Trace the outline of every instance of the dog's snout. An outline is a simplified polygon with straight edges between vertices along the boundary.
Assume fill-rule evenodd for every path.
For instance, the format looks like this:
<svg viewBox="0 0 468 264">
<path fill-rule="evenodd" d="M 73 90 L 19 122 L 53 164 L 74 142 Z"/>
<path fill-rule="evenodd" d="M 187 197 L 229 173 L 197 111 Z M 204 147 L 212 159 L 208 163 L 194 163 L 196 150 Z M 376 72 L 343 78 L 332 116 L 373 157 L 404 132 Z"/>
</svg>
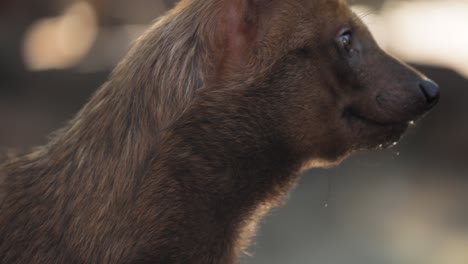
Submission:
<svg viewBox="0 0 468 264">
<path fill-rule="evenodd" d="M 431 108 L 435 106 L 439 100 L 440 94 L 440 89 L 438 85 L 438 84 L 431 80 L 427 79 L 426 79 L 419 82 L 419 87 L 426 100 L 428 109 L 429 108 Z"/>
</svg>

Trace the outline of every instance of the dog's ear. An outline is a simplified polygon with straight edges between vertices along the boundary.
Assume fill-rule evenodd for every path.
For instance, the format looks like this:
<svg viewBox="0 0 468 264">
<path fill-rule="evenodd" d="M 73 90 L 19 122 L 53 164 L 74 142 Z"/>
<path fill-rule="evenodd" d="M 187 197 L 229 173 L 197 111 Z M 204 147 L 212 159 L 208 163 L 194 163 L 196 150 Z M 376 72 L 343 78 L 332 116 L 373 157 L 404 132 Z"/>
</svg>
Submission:
<svg viewBox="0 0 468 264">
<path fill-rule="evenodd" d="M 225 43 L 229 57 L 235 61 L 241 61 L 247 56 L 253 43 L 257 38 L 259 31 L 259 24 L 261 16 L 264 13 L 271 7 L 273 0 L 224 0 L 224 6 L 221 13 L 221 18 L 224 23 L 223 27 Z"/>
</svg>

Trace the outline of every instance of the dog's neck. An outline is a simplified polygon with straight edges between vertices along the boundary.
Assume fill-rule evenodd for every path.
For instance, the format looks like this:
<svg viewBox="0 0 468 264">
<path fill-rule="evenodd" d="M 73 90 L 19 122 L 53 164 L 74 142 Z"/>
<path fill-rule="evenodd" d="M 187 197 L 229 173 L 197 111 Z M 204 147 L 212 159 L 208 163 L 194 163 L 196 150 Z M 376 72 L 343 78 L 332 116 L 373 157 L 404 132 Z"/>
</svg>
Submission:
<svg viewBox="0 0 468 264">
<path fill-rule="evenodd" d="M 248 245 L 250 237 L 254 232 L 257 223 L 269 209 L 279 203 L 295 183 L 299 172 L 299 157 L 286 148 L 280 135 L 275 133 L 274 124 L 261 113 L 257 113 L 235 102 L 235 98 L 210 98 L 209 102 L 196 102 L 194 107 L 177 122 L 172 130 L 168 131 L 161 144 L 160 154 L 146 180 L 145 186 L 154 197 L 144 197 L 147 202 L 159 203 L 168 199 L 155 190 L 169 189 L 178 192 L 179 201 L 167 201 L 180 212 L 176 215 L 168 214 L 167 218 L 173 218 L 175 233 L 180 237 L 171 243 L 181 251 L 178 255 L 190 256 L 190 263 L 231 263 L 237 254 Z M 197 257 L 213 256 L 214 260 L 196 262 Z M 157 224 L 166 220 L 154 218 Z M 161 236 L 153 239 L 162 240 Z"/>
</svg>

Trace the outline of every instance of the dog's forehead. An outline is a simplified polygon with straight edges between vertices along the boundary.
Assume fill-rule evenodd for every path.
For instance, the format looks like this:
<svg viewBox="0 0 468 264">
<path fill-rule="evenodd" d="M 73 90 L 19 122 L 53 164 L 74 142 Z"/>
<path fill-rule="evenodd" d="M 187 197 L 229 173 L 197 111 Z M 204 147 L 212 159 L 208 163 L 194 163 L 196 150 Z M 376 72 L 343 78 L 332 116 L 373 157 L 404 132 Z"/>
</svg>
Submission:
<svg viewBox="0 0 468 264">
<path fill-rule="evenodd" d="M 320 8 L 331 9 L 338 8 L 342 8 L 343 6 L 347 6 L 347 2 L 344 0 L 298 0 L 304 5 L 309 7 Z"/>
<path fill-rule="evenodd" d="M 304 24 L 304 19 L 316 25 L 325 24 L 337 24 L 342 23 L 348 20 L 353 17 L 353 14 L 345 0 L 297 0 L 301 4 L 297 6 L 296 14 L 303 19 L 301 19 Z"/>
<path fill-rule="evenodd" d="M 349 7 L 346 0 L 297 0 L 298 5 L 295 6 L 302 10 L 297 10 L 307 16 L 316 17 L 320 19 L 325 19 L 329 21 L 334 21 L 332 20 L 341 16 L 349 16 Z"/>
</svg>

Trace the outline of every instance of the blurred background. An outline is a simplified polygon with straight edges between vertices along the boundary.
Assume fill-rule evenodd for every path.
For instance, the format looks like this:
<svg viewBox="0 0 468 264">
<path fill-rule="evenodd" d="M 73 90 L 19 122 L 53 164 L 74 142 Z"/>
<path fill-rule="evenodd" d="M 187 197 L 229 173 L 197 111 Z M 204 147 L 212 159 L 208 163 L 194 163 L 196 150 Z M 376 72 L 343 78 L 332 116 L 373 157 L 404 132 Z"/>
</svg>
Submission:
<svg viewBox="0 0 468 264">
<path fill-rule="evenodd" d="M 410 63 L 439 83 L 442 88 L 442 100 L 434 111 L 412 129 L 401 143 L 392 149 L 357 155 L 336 168 L 324 170 L 318 169 L 308 171 L 285 205 L 273 211 L 264 222 L 248 256 L 243 259 L 243 264 L 342 264 L 468 264 L 468 108 L 468 0 L 355 0 L 351 4 L 369 26 L 384 49 Z M 61 126 L 77 112 L 87 99 L 106 79 L 109 73 L 126 52 L 134 39 L 157 17 L 174 4 L 172 0 L 90 0 L 86 1 L 64 0 L 0 0 L 0 151 L 5 152 L 12 148 L 23 150 L 45 143 L 49 134 Z"/>
</svg>

